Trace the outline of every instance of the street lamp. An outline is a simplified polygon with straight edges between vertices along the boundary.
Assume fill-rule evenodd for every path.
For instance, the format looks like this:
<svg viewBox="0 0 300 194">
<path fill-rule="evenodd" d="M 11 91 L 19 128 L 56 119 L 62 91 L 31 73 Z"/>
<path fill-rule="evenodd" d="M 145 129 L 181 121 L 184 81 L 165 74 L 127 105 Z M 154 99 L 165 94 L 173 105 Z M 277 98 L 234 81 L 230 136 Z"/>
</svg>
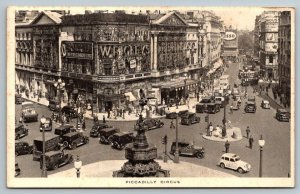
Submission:
<svg viewBox="0 0 300 194">
<path fill-rule="evenodd" d="M 63 90 L 65 85 L 64 81 L 63 83 L 60 77 L 56 83 L 54 83 L 54 85 L 57 89 L 58 91 L 59 107 L 59 122 L 62 123 L 61 108 L 61 90 Z"/>
<path fill-rule="evenodd" d="M 227 134 L 226 127 L 226 109 L 229 99 L 229 97 L 227 96 L 225 96 L 224 103 L 224 111 L 223 122 L 222 135 L 223 139 Z"/>
<path fill-rule="evenodd" d="M 265 141 L 262 137 L 262 134 L 260 138 L 258 141 L 258 143 L 260 147 L 260 157 L 259 172 L 259 177 L 262 177 L 262 160 L 263 146 L 265 145 Z"/>
<path fill-rule="evenodd" d="M 80 170 L 82 166 L 82 161 L 80 160 L 78 155 L 77 154 L 77 158 L 75 162 L 74 161 L 74 166 L 76 170 L 77 179 L 78 178 L 80 178 Z"/>
<path fill-rule="evenodd" d="M 45 131 L 44 129 L 46 128 L 42 127 L 42 145 L 43 143 L 42 147 L 43 145 L 42 154 L 42 172 L 41 177 L 47 177 L 47 173 L 45 159 Z M 45 119 L 44 114 L 41 119 L 40 120 L 40 121 L 42 125 L 46 123 L 46 117 Z"/>
<path fill-rule="evenodd" d="M 81 101 L 82 99 L 80 94 L 77 99 L 76 105 L 77 107 L 77 116 L 76 129 L 78 132 L 78 126 L 79 112 L 79 108 L 81 112 Z M 80 126 L 80 131 L 81 129 L 81 124 Z"/>
<path fill-rule="evenodd" d="M 175 150 L 174 159 L 174 163 L 179 163 L 179 155 L 178 140 L 178 117 L 179 111 L 180 110 L 176 109 L 176 143 Z"/>
</svg>

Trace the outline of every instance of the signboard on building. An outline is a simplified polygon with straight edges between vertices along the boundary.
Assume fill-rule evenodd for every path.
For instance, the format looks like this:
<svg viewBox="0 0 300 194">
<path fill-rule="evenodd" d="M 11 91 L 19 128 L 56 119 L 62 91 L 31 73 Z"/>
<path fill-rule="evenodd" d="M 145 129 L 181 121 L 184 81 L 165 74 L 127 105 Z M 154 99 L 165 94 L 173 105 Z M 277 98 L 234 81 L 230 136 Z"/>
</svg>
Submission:
<svg viewBox="0 0 300 194">
<path fill-rule="evenodd" d="M 265 51 L 268 52 L 272 52 L 276 53 L 278 48 L 278 43 L 265 43 Z"/>
<path fill-rule="evenodd" d="M 265 27 L 265 31 L 268 32 L 278 32 L 278 23 L 266 23 Z"/>
<path fill-rule="evenodd" d="M 224 37 L 224 49 L 229 48 L 237 48 L 238 46 L 238 41 L 236 31 L 226 31 Z"/>
<path fill-rule="evenodd" d="M 83 59 L 93 60 L 93 43 L 91 42 L 83 42 L 63 41 L 61 45 L 61 49 L 62 57 L 70 58 L 74 58 Z"/>
<path fill-rule="evenodd" d="M 136 68 L 136 60 L 134 59 L 130 61 L 130 68 Z"/>
<path fill-rule="evenodd" d="M 278 33 L 266 33 L 266 34 L 265 38 L 266 36 L 266 41 L 275 42 L 279 41 L 278 40 Z"/>
</svg>

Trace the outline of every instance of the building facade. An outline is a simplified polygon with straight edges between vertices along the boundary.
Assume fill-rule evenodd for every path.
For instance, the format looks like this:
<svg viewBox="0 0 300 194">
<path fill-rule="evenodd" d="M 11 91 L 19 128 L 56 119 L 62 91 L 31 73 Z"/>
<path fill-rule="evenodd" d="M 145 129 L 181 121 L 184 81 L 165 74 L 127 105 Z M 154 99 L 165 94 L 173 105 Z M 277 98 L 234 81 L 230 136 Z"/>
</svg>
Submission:
<svg viewBox="0 0 300 194">
<path fill-rule="evenodd" d="M 260 48 L 259 55 L 259 59 L 261 67 L 262 75 L 265 79 L 269 79 L 278 80 L 278 51 L 277 53 L 278 45 L 278 12 L 276 11 L 265 11 L 261 14 L 259 24 L 259 42 Z"/>
<path fill-rule="evenodd" d="M 284 99 L 290 99 L 291 77 L 291 12 L 289 11 L 282 11 L 284 12 L 280 12 L 279 20 L 278 41 L 279 45 L 278 50 L 278 67 L 279 87 L 279 91 Z M 289 100 L 287 103 L 290 104 Z"/>
<path fill-rule="evenodd" d="M 203 78 L 208 70 L 213 67 L 220 60 L 222 39 L 220 33 L 221 27 L 220 18 L 209 12 L 205 12 L 201 22 L 189 22 L 179 13 L 174 11 L 162 14 L 128 14 L 124 12 L 106 13 L 88 13 L 81 15 L 62 15 L 51 12 L 41 12 L 30 25 L 16 26 L 16 85 L 21 86 L 33 93 L 38 93 L 41 97 L 58 96 L 54 84 L 60 77 L 65 83 L 63 98 L 66 102 L 77 101 L 79 95 L 88 103 L 92 104 L 94 112 L 102 112 L 115 109 L 131 109 L 138 106 L 138 101 L 142 96 L 153 97 L 157 99 L 158 104 L 166 104 L 172 101 L 184 102 L 189 96 L 199 94 Z M 19 35 L 24 38 L 24 34 L 31 39 L 19 39 Z M 205 27 L 205 34 L 201 32 Z"/>
</svg>

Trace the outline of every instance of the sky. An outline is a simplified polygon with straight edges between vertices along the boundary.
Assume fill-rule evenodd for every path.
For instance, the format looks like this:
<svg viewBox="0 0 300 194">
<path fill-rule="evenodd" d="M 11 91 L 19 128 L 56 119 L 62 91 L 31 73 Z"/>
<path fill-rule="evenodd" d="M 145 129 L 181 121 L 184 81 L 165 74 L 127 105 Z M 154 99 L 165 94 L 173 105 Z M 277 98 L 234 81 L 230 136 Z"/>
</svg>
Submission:
<svg viewBox="0 0 300 194">
<path fill-rule="evenodd" d="M 204 7 L 199 7 L 199 9 L 197 9 L 197 7 L 184 8 L 183 10 L 181 7 L 174 7 L 174 9 L 171 8 L 170 10 L 177 10 L 181 11 L 194 10 L 212 10 L 214 11 L 216 15 L 220 16 L 226 26 L 233 25 L 231 26 L 236 27 L 240 30 L 253 30 L 254 28 L 255 20 L 256 16 L 261 14 L 264 10 L 268 10 L 266 8 L 258 7 Z M 130 7 L 132 8 L 128 8 L 130 14 L 134 10 L 137 14 L 141 9 L 143 13 L 147 11 L 144 10 L 149 10 L 154 11 L 158 9 L 162 10 L 166 10 L 166 7 L 165 9 L 161 7 L 160 8 L 156 7 Z M 124 9 L 124 7 L 113 8 L 113 7 L 100 8 L 103 10 L 117 10 Z M 72 9 L 71 14 L 81 14 L 85 12 L 82 10 L 73 10 Z M 94 6 L 93 9 L 95 9 Z"/>
</svg>

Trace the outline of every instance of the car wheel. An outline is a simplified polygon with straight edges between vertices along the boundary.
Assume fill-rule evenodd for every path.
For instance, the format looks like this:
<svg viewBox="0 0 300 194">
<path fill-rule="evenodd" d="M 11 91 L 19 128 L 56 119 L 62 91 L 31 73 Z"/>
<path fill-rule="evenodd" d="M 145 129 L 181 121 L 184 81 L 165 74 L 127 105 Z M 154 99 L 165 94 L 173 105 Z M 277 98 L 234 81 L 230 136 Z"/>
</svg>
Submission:
<svg viewBox="0 0 300 194">
<path fill-rule="evenodd" d="M 64 147 L 68 147 L 69 145 L 70 144 L 66 141 L 64 141 L 63 144 Z"/>
<path fill-rule="evenodd" d="M 225 164 L 224 163 L 220 163 L 220 167 L 224 169 L 225 168 Z"/>
<path fill-rule="evenodd" d="M 58 168 L 58 164 L 55 164 L 53 167 L 54 170 Z"/>
<path fill-rule="evenodd" d="M 71 146 L 71 148 L 72 150 L 76 149 L 77 145 L 74 141 Z"/>
<path fill-rule="evenodd" d="M 240 172 L 240 174 L 244 173 L 244 170 L 243 169 L 239 167 L 237 170 L 239 174 Z"/>
<path fill-rule="evenodd" d="M 204 158 L 204 154 L 200 152 L 198 152 L 197 154 L 196 152 L 196 156 L 199 160 L 200 159 Z"/>
</svg>

